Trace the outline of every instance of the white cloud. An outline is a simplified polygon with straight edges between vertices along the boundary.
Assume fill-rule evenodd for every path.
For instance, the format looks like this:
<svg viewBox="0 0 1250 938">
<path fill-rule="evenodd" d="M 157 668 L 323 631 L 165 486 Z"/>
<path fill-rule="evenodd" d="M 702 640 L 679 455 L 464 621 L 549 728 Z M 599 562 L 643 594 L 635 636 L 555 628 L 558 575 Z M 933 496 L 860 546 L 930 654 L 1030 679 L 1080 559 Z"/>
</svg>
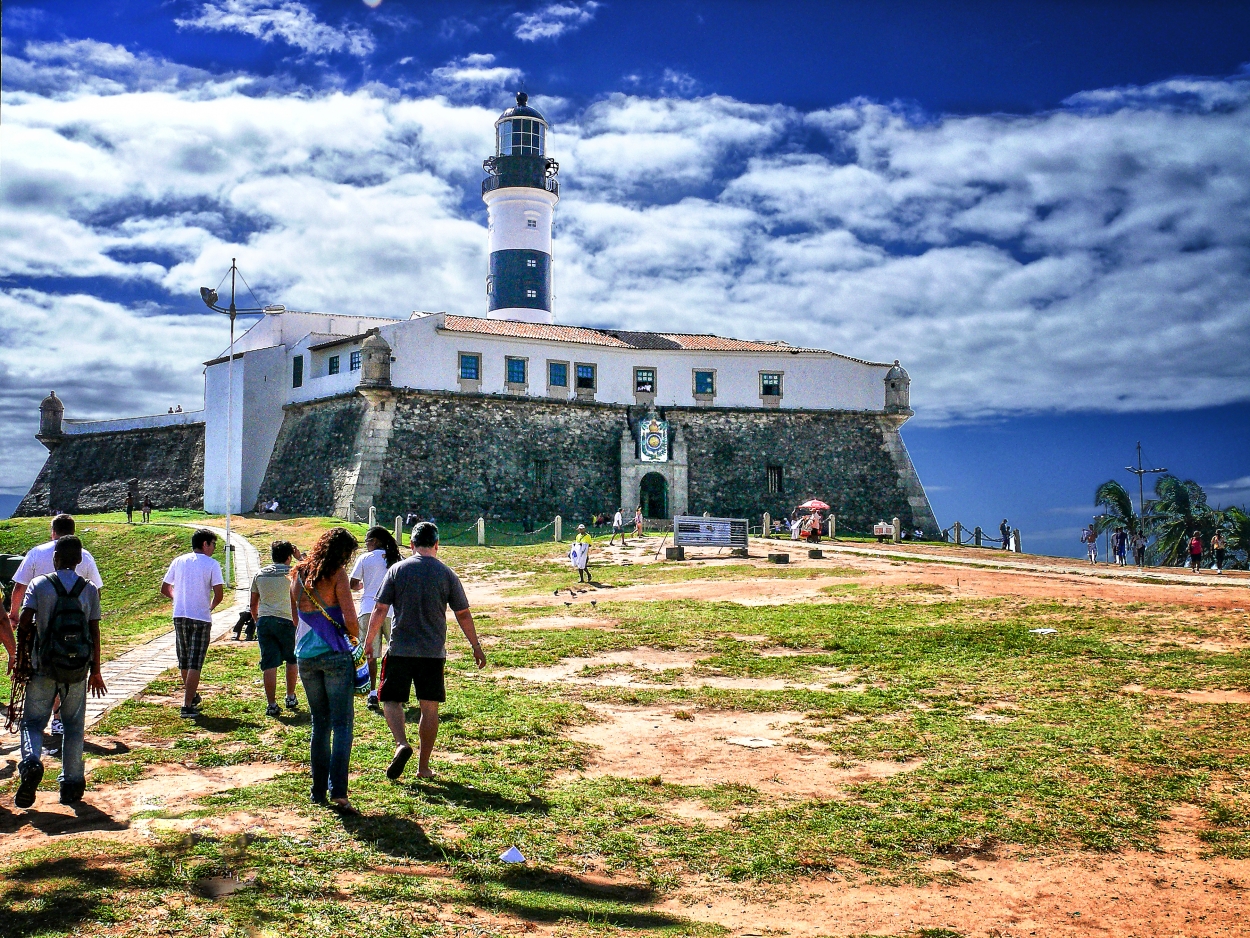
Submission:
<svg viewBox="0 0 1250 938">
<path fill-rule="evenodd" d="M 1250 474 L 1221 482 L 1202 484 L 1210 505 L 1222 508 L 1250 506 Z"/>
<path fill-rule="evenodd" d="M 1152 87 L 1099 93 L 1098 100 L 1032 116 L 923 117 L 863 101 L 811 114 L 713 96 L 691 99 L 615 95 L 579 110 L 555 98 L 537 104 L 555 122 L 548 149 L 561 163 L 562 193 L 556 232 L 556 313 L 561 321 L 644 329 L 673 328 L 788 341 L 879 360 L 903 359 L 911 375 L 918 423 L 1037 411 L 1174 409 L 1245 400 L 1250 382 L 1250 100 L 1250 80 L 1206 81 L 1189 99 Z M 417 308 L 481 315 L 485 308 L 486 233 L 477 188 L 498 110 L 431 94 L 409 98 L 371 87 L 352 93 L 259 93 L 246 76 L 212 77 L 110 46 L 59 44 L 5 57 L 5 168 L 0 180 L 0 277 L 39 277 L 41 294 L 8 299 L 25 310 L 55 308 L 54 282 L 76 296 L 85 277 L 126 290 L 168 291 L 195 309 L 197 286 L 213 283 L 235 255 L 263 301 L 303 308 L 398 314 Z M 72 415 L 141 411 L 150 372 L 129 368 L 124 347 L 103 342 L 99 353 L 116 406 L 109 408 L 83 384 L 66 403 Z M 24 363 L 8 359 L 3 407 L 27 439 L 47 379 L 14 371 Z M 486 90 L 498 62 L 478 54 L 446 65 L 445 88 L 477 71 Z M 40 76 L 77 58 L 76 68 L 40 85 Z M 18 458 L 31 465 L 40 452 L 33 440 Z M 108 286 L 94 302 L 112 307 Z"/>
<path fill-rule="evenodd" d="M 595 13 L 601 4 L 592 0 L 586 0 L 582 3 L 572 2 L 559 2 L 549 3 L 534 12 L 513 14 L 516 25 L 513 35 L 524 41 L 534 41 L 542 39 L 556 39 L 564 34 L 581 28 L 593 20 Z"/>
<path fill-rule="evenodd" d="M 523 77 L 522 69 L 497 65 L 494 54 L 470 54 L 432 70 L 431 77 L 435 89 L 454 94 L 465 93 L 472 95 L 513 85 Z"/>
<path fill-rule="evenodd" d="M 296 0 L 211 0 L 203 4 L 197 16 L 173 21 L 181 28 L 240 32 L 268 43 L 277 39 L 311 54 L 342 52 L 361 57 L 366 56 L 376 47 L 372 35 L 365 29 L 345 23 L 337 28 L 320 21 L 308 7 Z"/>
</svg>

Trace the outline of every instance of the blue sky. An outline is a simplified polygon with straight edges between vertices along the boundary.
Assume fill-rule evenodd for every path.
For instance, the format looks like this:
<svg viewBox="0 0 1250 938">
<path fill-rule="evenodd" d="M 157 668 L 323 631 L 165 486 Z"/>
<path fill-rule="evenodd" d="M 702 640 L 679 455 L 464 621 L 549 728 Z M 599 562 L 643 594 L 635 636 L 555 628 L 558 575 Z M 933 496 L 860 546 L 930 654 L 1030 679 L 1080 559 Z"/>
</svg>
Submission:
<svg viewBox="0 0 1250 938">
<path fill-rule="evenodd" d="M 551 119 L 563 183 L 556 233 L 556 316 L 564 322 L 780 338 L 908 366 L 917 416 L 903 431 L 942 524 L 1017 522 L 1031 549 L 1072 553 L 1097 482 L 1123 473 L 1137 438 L 1155 462 L 1202 483 L 1224 504 L 1250 501 L 1250 12 L 1244 4 L 1162 3 L 426 3 L 289 0 L 201 0 L 10 3 L 3 5 L 4 152 L 0 153 L 0 417 L 8 430 L 0 458 L 0 504 L 25 490 L 43 458 L 34 433 L 37 401 L 55 385 L 72 417 L 110 416 L 198 405 L 203 389 L 197 364 L 221 350 L 221 330 L 195 295 L 236 257 L 263 300 L 303 308 L 406 314 L 416 308 L 482 314 L 486 235 L 478 185 L 495 114 L 523 86 Z"/>
</svg>

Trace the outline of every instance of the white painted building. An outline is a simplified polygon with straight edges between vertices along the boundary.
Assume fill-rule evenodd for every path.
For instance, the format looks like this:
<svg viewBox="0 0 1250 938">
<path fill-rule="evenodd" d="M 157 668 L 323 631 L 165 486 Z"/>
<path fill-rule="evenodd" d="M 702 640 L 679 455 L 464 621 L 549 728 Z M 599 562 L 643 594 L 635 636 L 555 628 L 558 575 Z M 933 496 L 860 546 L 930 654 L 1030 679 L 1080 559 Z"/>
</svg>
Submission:
<svg viewBox="0 0 1250 938">
<path fill-rule="evenodd" d="M 369 331 L 376 330 L 392 349 L 391 381 L 398 388 L 635 405 L 861 411 L 908 415 L 906 373 L 886 363 L 867 362 L 829 351 L 708 335 L 607 330 L 555 324 L 552 310 L 551 225 L 558 194 L 558 165 L 545 154 L 547 122 L 518 95 L 518 103 L 497 120 L 496 155 L 486 161 L 482 196 L 488 207 L 491 266 L 487 279 L 487 316 L 482 318 L 436 313 L 414 313 L 407 319 L 300 312 L 272 306 L 236 343 L 233 376 L 233 439 L 226 441 L 229 360 L 226 354 L 205 364 L 205 509 L 252 511 L 288 405 L 353 393 L 359 384 L 361 345 Z M 226 492 L 226 461 L 233 491 Z"/>
</svg>

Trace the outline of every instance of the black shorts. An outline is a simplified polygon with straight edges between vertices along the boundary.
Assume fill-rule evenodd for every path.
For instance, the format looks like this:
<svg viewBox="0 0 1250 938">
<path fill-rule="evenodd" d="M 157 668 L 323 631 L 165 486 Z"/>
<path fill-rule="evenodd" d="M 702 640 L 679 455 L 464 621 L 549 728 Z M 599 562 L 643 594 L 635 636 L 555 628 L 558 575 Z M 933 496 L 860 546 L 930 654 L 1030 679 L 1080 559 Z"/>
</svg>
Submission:
<svg viewBox="0 0 1250 938">
<path fill-rule="evenodd" d="M 379 693 L 379 700 L 406 703 L 410 700 L 410 688 L 414 686 L 418 701 L 445 702 L 445 693 L 444 672 L 445 658 L 401 656 L 388 652 L 382 659 Z"/>
</svg>

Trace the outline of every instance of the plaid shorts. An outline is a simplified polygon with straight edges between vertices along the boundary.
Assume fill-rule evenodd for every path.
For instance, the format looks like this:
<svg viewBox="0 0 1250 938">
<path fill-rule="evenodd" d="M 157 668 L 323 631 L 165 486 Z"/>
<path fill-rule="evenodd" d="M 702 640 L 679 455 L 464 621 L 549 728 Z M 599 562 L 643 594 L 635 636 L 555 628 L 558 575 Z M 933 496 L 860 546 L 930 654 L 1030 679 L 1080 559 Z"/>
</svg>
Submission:
<svg viewBox="0 0 1250 938">
<path fill-rule="evenodd" d="M 175 633 L 176 654 L 179 670 L 201 670 L 211 638 L 212 622 L 180 617 L 175 617 L 173 621 Z"/>
</svg>

